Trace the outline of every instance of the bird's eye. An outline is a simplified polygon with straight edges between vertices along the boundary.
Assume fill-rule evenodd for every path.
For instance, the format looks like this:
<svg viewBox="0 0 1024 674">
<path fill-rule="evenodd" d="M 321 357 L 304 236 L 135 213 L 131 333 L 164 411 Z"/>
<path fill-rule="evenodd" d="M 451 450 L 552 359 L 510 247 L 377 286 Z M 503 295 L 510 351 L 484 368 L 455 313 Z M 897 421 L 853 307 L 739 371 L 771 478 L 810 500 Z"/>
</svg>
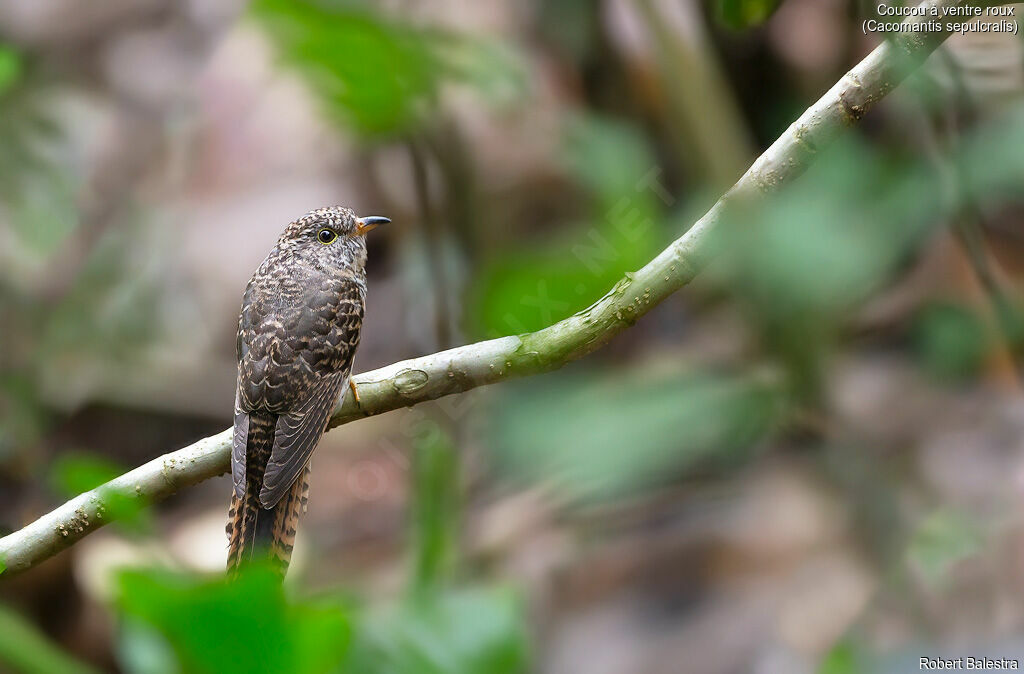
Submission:
<svg viewBox="0 0 1024 674">
<path fill-rule="evenodd" d="M 317 236 L 318 240 L 323 244 L 327 245 L 333 243 L 338 237 L 337 233 L 330 229 L 325 228 L 320 230 Z"/>
</svg>

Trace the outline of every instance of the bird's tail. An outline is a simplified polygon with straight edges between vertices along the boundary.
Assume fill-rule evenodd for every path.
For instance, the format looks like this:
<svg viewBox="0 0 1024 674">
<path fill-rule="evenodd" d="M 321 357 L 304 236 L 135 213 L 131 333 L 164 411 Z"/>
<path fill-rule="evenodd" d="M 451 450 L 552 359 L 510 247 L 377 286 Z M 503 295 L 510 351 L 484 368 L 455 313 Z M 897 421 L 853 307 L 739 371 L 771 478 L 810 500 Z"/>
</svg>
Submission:
<svg viewBox="0 0 1024 674">
<path fill-rule="evenodd" d="M 279 503 L 270 509 L 264 509 L 258 504 L 258 490 L 247 490 L 244 500 L 232 493 L 228 519 L 227 531 L 229 539 L 228 570 L 235 573 L 243 565 L 251 561 L 269 560 L 283 577 L 291 559 L 299 516 L 305 509 L 308 496 L 308 466 Z"/>
<path fill-rule="evenodd" d="M 258 499 L 263 480 L 263 473 L 269 453 L 258 450 L 264 444 L 259 422 L 249 425 L 249 464 L 247 468 L 245 496 L 240 498 L 232 492 L 226 531 L 229 539 L 228 572 L 236 573 L 241 566 L 254 561 L 267 560 L 284 576 L 290 561 L 300 513 L 305 511 L 308 497 L 308 464 L 290 489 L 276 505 L 268 509 L 263 508 Z M 273 436 L 273 424 L 269 429 L 271 444 Z"/>
</svg>

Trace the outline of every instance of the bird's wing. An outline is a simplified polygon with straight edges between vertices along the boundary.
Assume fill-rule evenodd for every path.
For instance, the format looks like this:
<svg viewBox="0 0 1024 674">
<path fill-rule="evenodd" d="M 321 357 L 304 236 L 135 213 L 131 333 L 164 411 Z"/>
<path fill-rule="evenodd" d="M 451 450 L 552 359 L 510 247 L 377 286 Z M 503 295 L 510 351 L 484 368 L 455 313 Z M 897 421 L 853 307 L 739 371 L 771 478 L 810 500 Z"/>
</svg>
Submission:
<svg viewBox="0 0 1024 674">
<path fill-rule="evenodd" d="M 249 422 L 249 414 L 241 408 L 239 391 L 236 391 L 236 398 L 234 412 L 231 469 L 234 491 L 239 499 L 244 498 L 245 490 L 246 466 L 246 452 Z"/>
<path fill-rule="evenodd" d="M 264 474 L 263 486 L 260 492 L 260 502 L 264 508 L 273 507 L 289 490 L 302 472 L 326 427 L 328 418 L 349 378 L 349 369 L 322 377 L 313 387 L 308 397 L 297 411 L 281 415 L 277 422 L 273 449 Z"/>
</svg>

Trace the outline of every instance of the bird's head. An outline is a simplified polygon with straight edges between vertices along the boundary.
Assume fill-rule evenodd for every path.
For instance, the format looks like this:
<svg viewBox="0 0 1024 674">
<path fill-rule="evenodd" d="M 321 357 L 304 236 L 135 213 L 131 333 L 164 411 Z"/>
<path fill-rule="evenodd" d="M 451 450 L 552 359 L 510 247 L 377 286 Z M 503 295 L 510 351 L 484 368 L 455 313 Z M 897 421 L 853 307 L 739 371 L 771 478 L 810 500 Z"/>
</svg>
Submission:
<svg viewBox="0 0 1024 674">
<path fill-rule="evenodd" d="M 314 262 L 327 269 L 364 269 L 366 261 L 366 248 L 365 235 L 377 226 L 390 222 L 388 218 L 380 216 L 357 216 L 352 209 L 340 206 L 331 206 L 312 211 L 290 224 L 281 236 L 278 245 L 291 251 L 296 255 Z"/>
</svg>

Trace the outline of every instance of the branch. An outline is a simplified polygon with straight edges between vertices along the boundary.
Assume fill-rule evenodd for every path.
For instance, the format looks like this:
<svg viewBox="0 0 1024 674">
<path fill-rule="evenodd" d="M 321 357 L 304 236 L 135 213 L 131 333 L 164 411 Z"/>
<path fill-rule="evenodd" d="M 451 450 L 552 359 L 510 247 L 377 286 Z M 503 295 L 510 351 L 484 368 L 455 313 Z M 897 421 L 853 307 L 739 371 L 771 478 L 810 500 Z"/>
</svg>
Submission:
<svg viewBox="0 0 1024 674">
<path fill-rule="evenodd" d="M 710 258 L 710 236 L 730 204 L 779 189 L 803 173 L 818 152 L 832 142 L 847 127 L 856 123 L 949 35 L 942 33 L 922 34 L 903 32 L 876 48 L 792 124 L 723 197 L 683 235 L 641 269 L 628 274 L 592 306 L 540 331 L 476 343 L 405 361 L 354 377 L 362 405 L 344 397 L 330 420 L 329 429 L 361 418 L 413 405 L 511 378 L 554 370 L 599 348 L 675 291 L 690 282 Z M 112 495 L 151 502 L 162 499 L 179 489 L 228 472 L 231 436 L 229 429 L 135 469 L 94 490 L 82 494 L 20 530 L 0 539 L 0 560 L 8 572 L 25 570 L 58 553 L 106 523 L 105 513 Z M 943 7 L 961 4 L 953 0 L 933 0 L 923 4 Z"/>
</svg>

